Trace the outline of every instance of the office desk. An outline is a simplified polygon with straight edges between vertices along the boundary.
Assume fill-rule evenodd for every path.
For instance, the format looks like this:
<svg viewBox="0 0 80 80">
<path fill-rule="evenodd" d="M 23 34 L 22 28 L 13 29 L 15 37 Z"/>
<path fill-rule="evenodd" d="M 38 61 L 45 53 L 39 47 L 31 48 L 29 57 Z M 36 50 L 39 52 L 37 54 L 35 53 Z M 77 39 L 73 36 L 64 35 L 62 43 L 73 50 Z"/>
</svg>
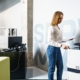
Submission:
<svg viewBox="0 0 80 80">
<path fill-rule="evenodd" d="M 25 79 L 26 71 L 26 65 L 27 67 L 26 63 L 27 65 L 26 59 L 27 61 L 26 56 L 26 52 L 24 51 L 18 52 L 14 51 L 12 52 L 0 52 L 0 56 L 9 56 L 10 58 L 10 78 L 13 79 Z"/>
</svg>

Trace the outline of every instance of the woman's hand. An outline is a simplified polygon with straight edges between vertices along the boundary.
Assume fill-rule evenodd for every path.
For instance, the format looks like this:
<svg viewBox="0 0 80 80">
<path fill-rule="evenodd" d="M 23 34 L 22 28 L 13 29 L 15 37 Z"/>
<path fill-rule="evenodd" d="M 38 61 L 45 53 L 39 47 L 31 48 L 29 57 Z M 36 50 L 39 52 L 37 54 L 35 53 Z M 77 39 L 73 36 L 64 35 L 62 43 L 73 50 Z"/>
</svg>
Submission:
<svg viewBox="0 0 80 80">
<path fill-rule="evenodd" d="M 61 43 L 61 47 L 64 49 L 70 49 L 70 47 L 66 45 L 62 44 Z"/>
</svg>

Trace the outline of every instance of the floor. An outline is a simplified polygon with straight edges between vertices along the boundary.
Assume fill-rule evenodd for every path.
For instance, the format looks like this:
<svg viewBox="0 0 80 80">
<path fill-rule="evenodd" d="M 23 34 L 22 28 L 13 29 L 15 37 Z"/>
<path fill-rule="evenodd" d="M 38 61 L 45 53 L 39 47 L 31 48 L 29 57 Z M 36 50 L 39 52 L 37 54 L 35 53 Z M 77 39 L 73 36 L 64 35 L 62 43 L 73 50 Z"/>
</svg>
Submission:
<svg viewBox="0 0 80 80">
<path fill-rule="evenodd" d="M 47 79 L 48 78 L 47 75 L 47 71 L 44 71 L 38 68 L 34 67 L 27 67 L 27 74 L 26 79 Z"/>
<path fill-rule="evenodd" d="M 14 80 L 48 80 L 48 72 L 43 70 L 36 67 L 32 67 L 34 66 L 30 67 L 27 67 L 26 79 L 11 79 Z M 80 80 L 80 73 L 76 73 L 70 72 L 66 71 L 68 72 L 64 71 L 63 70 L 63 75 L 62 79 L 65 80 Z M 55 71 L 54 76 L 55 80 L 57 80 L 56 77 L 56 73 Z"/>
<path fill-rule="evenodd" d="M 36 67 L 27 67 L 27 70 L 26 79 L 35 79 L 33 80 L 38 79 L 36 80 L 41 79 L 43 80 L 44 79 L 48 80 L 46 79 L 48 79 L 48 75 L 47 71 L 42 70 Z M 67 79 L 67 76 L 65 75 L 67 75 L 65 71 L 64 73 L 63 78 L 65 80 Z M 55 80 L 56 78 L 56 74 L 54 74 Z"/>
</svg>

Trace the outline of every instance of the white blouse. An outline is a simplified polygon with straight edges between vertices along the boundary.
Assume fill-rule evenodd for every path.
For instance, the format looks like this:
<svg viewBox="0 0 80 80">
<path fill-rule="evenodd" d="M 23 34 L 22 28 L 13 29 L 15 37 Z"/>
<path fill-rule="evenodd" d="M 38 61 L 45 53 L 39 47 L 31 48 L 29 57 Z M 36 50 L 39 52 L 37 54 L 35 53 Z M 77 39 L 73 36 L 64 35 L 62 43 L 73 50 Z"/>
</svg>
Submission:
<svg viewBox="0 0 80 80">
<path fill-rule="evenodd" d="M 56 26 L 50 26 L 48 30 L 48 37 L 49 45 L 57 47 L 60 47 L 61 46 L 62 38 L 62 31 Z"/>
</svg>

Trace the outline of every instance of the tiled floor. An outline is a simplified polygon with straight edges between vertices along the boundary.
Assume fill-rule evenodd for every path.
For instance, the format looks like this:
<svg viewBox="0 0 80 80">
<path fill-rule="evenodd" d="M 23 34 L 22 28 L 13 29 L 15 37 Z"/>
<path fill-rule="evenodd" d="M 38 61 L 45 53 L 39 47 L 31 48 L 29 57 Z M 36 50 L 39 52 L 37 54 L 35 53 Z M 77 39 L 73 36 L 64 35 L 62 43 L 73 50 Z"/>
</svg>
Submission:
<svg viewBox="0 0 80 80">
<path fill-rule="evenodd" d="M 26 79 L 48 79 L 48 75 L 47 71 L 42 70 L 36 67 L 27 67 L 27 70 Z M 67 79 L 67 75 L 65 71 L 64 73 L 63 78 L 65 80 Z M 56 78 L 56 74 L 54 74 L 55 76 L 54 77 Z"/>
</svg>

